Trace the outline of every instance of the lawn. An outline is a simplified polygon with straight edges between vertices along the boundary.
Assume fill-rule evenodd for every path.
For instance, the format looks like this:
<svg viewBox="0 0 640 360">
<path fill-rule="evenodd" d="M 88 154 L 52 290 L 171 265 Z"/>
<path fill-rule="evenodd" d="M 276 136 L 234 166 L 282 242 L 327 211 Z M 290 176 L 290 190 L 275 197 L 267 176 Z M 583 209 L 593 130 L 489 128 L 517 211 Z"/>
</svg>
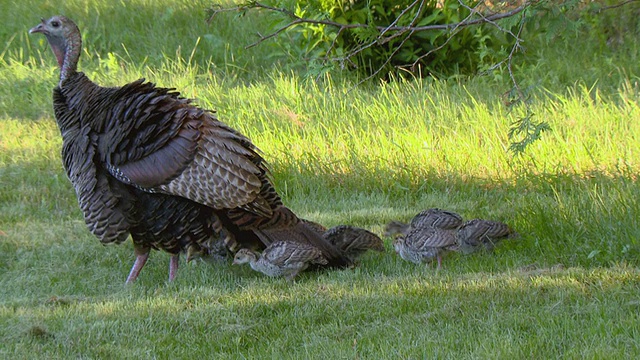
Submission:
<svg viewBox="0 0 640 360">
<path fill-rule="evenodd" d="M 0 0 L 0 39 L 0 159 L 0 357 L 20 359 L 83 358 L 407 358 L 635 358 L 640 356 L 640 223 L 640 161 L 639 59 L 638 32 L 628 32 L 614 45 L 589 30 L 557 41 L 531 41 L 525 55 L 517 58 L 518 77 L 531 91 L 531 110 L 553 128 L 518 157 L 509 152 L 508 128 L 523 110 L 506 108 L 501 95 L 510 88 L 505 74 L 448 80 L 417 79 L 367 83 L 354 88 L 357 81 L 347 74 L 333 74 L 312 82 L 296 68 L 276 41 L 244 50 L 271 21 L 264 13 L 241 18 L 222 13 L 210 26 L 203 19 L 209 1 L 68 1 L 60 8 L 47 1 L 18 3 Z M 79 68 L 98 84 L 116 86 L 144 77 L 162 86 L 175 87 L 204 107 L 217 110 L 220 118 L 252 139 L 262 150 L 271 167 L 276 187 L 287 205 L 299 215 L 328 225 L 353 224 L 380 234 L 390 220 L 408 220 L 423 208 L 438 207 L 456 211 L 466 218 L 490 218 L 511 224 L 522 236 L 502 243 L 495 252 L 445 257 L 442 271 L 405 262 L 392 252 L 391 239 L 384 238 L 388 252 L 366 254 L 356 269 L 304 274 L 293 283 L 222 263 L 183 262 L 175 282 L 167 283 L 169 255 L 154 251 L 135 285 L 123 285 L 134 258 L 131 243 L 105 248 L 87 229 L 59 157 L 61 141 L 51 106 L 51 91 L 57 81 L 56 62 L 43 37 L 26 34 L 41 18 L 62 12 L 79 23 L 86 45 Z"/>
</svg>

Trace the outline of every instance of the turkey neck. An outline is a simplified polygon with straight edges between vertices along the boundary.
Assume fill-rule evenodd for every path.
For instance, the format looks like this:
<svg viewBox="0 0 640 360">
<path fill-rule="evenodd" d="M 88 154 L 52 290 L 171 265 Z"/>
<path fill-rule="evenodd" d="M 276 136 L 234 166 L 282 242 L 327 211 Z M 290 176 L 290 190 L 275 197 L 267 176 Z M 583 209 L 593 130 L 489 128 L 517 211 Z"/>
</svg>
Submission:
<svg viewBox="0 0 640 360">
<path fill-rule="evenodd" d="M 74 28 L 67 33 L 64 39 L 48 38 L 51 47 L 56 57 L 58 64 L 60 67 L 60 79 L 59 86 L 72 74 L 76 72 L 82 45 L 81 36 L 78 29 Z"/>
</svg>

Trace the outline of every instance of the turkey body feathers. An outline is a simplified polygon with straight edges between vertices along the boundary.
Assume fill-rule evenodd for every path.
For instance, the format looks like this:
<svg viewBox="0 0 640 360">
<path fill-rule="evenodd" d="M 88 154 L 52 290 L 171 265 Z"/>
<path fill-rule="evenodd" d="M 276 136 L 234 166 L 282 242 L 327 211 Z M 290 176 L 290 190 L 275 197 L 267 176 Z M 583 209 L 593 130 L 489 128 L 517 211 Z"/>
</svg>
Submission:
<svg viewBox="0 0 640 360">
<path fill-rule="evenodd" d="M 215 243 L 220 240 L 221 234 L 215 230 L 221 228 L 220 219 L 207 207 L 179 197 L 171 197 L 147 193 L 133 188 L 132 192 L 136 199 L 135 213 L 131 214 L 136 218 L 135 224 L 130 229 L 132 238 L 136 248 L 142 249 L 149 248 L 166 251 L 172 254 L 178 254 L 185 249 L 190 256 L 197 255 L 206 256 L 209 250 L 215 248 Z"/>
<path fill-rule="evenodd" d="M 265 204 L 255 200 L 260 192 L 267 171 L 262 158 L 257 154 L 257 150 L 247 139 L 215 119 L 212 113 L 199 109 L 169 89 L 157 88 L 152 84 L 139 80 L 120 88 L 105 88 L 92 83 L 83 73 L 76 73 L 61 84 L 59 99 L 64 99 L 67 106 L 58 106 L 61 111 L 65 110 L 71 115 L 59 114 L 63 117 L 75 117 L 77 122 L 90 129 L 95 136 L 95 148 L 100 164 L 118 180 L 149 192 L 161 192 L 172 195 L 181 196 L 216 209 L 233 208 L 244 206 L 265 216 L 271 215 L 271 208 Z"/>
<path fill-rule="evenodd" d="M 318 235 L 308 230 L 291 211 L 284 206 L 269 180 L 266 164 L 249 140 L 215 119 L 212 113 L 200 110 L 168 89 L 159 89 L 150 84 L 139 81 L 125 86 L 126 90 L 98 87 L 81 73 L 77 73 L 62 83 L 62 87 L 55 90 L 56 117 L 70 124 L 79 124 L 80 131 L 64 133 L 65 142 L 73 145 L 64 148 L 63 155 L 70 177 L 79 174 L 73 182 L 90 229 L 105 243 L 123 241 L 132 226 L 141 227 L 135 220 L 142 215 L 143 220 L 152 213 L 148 206 L 141 206 L 145 209 L 134 211 L 128 199 L 135 198 L 138 207 L 140 201 L 162 202 L 146 194 L 173 196 L 195 202 L 191 207 L 205 206 L 211 209 L 209 216 L 215 217 L 214 210 L 218 211 L 241 230 L 255 230 L 265 246 L 284 235 L 262 235 L 281 231 L 289 238 L 314 244 L 327 252 L 330 259 L 338 259 L 337 264 L 347 263 L 336 250 Z M 242 246 L 232 238 L 228 245 L 233 251 Z M 110 109 L 103 113 L 87 110 L 86 107 Z M 209 231 L 219 233 L 220 221 L 212 221 L 216 226 Z M 134 105 L 145 111 L 120 110 Z M 124 185 L 143 191 L 134 193 Z M 153 240 L 154 244 L 164 244 L 165 240 Z"/>
</svg>

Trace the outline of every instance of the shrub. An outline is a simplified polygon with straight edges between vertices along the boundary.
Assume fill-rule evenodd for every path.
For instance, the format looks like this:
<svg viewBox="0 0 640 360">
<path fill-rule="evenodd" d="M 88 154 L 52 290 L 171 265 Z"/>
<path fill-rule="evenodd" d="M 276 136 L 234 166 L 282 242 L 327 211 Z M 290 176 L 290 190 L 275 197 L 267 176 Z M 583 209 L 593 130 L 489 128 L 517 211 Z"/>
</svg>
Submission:
<svg viewBox="0 0 640 360">
<path fill-rule="evenodd" d="M 297 65 L 313 63 L 326 65 L 328 59 L 334 59 L 341 66 L 367 76 L 381 70 L 380 74 L 409 72 L 419 76 L 448 76 L 456 74 L 472 74 L 487 68 L 506 56 L 510 44 L 514 41 L 491 25 L 486 25 L 411 32 L 391 29 L 385 32 L 385 27 L 393 24 L 398 27 L 454 24 L 465 20 L 479 1 L 466 1 L 467 6 L 462 6 L 458 0 L 428 0 L 423 3 L 406 0 L 370 0 L 366 1 L 348 0 L 301 0 L 292 5 L 290 1 L 277 1 L 276 7 L 295 9 L 296 16 L 317 20 L 327 20 L 344 25 L 364 24 L 368 26 L 341 31 L 337 27 L 318 24 L 305 24 L 289 34 L 292 41 L 282 48 L 291 56 L 301 60 Z M 287 18 L 273 26 L 277 27 L 286 25 L 291 19 Z"/>
</svg>

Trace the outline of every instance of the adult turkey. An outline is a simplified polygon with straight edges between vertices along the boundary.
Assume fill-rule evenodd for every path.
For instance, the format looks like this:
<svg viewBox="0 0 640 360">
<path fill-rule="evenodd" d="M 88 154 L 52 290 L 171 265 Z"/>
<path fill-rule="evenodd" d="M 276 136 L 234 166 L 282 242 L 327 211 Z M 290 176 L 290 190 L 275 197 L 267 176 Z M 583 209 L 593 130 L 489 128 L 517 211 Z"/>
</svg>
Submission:
<svg viewBox="0 0 640 360">
<path fill-rule="evenodd" d="M 307 243 L 321 250 L 329 267 L 348 267 L 351 261 L 298 218 L 291 210 L 284 206 L 271 181 L 266 163 L 250 140 L 217 119 L 214 112 L 201 109 L 172 89 L 158 87 L 142 79 L 120 87 L 109 88 L 96 85 L 77 69 L 81 48 L 81 35 L 75 23 L 64 16 L 54 16 L 30 29 L 30 33 L 43 33 L 46 37 L 60 66 L 60 80 L 53 92 L 54 111 L 63 141 L 62 156 L 67 174 L 73 185 L 88 228 L 103 243 L 122 243 L 131 235 L 134 244 L 136 259 L 126 282 L 134 282 L 153 248 L 173 253 L 170 264 L 169 281 L 174 279 L 178 266 L 179 254 L 184 251 L 194 254 L 207 254 L 220 237 L 232 253 L 243 247 L 262 249 L 273 242 L 283 239 Z"/>
</svg>

